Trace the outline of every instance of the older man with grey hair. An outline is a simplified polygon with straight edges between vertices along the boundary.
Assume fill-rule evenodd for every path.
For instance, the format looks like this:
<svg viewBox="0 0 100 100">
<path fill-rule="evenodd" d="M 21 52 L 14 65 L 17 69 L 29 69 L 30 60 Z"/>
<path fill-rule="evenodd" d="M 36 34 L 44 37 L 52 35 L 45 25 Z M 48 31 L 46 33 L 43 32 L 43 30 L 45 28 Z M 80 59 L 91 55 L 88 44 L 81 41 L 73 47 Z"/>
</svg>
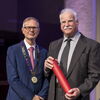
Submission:
<svg viewBox="0 0 100 100">
<path fill-rule="evenodd" d="M 7 75 L 9 86 L 8 94 L 7 96 L 7 100 L 43 100 L 47 99 L 47 98 L 49 83 L 45 76 L 44 75 L 44 62 L 47 56 L 47 50 L 37 44 L 36 41 L 37 38 L 39 34 L 40 29 L 39 27 L 39 23 L 37 19 L 33 17 L 27 17 L 23 22 L 22 29 L 22 33 L 24 36 L 24 40 L 21 41 L 21 42 L 9 47 L 7 53 L 7 64 L 6 62 L 7 70 Z"/>
<path fill-rule="evenodd" d="M 78 29 L 79 22 L 77 13 L 74 10 L 70 9 L 63 9 L 60 14 L 59 16 L 61 29 L 63 33 L 63 38 L 61 38 L 55 41 L 51 42 L 49 48 L 48 57 L 45 61 L 45 75 L 50 79 L 50 83 L 48 100 L 85 100 L 89 100 L 89 96 L 90 92 L 94 89 L 100 79 L 100 45 L 99 43 L 84 36 Z M 60 85 L 58 80 L 55 76 L 51 69 L 55 66 L 53 66 L 53 61 L 51 61 L 55 59 L 57 59 L 62 71 L 63 72 L 71 87 L 71 89 L 67 92 L 69 93 L 64 93 L 64 92 Z"/>
</svg>

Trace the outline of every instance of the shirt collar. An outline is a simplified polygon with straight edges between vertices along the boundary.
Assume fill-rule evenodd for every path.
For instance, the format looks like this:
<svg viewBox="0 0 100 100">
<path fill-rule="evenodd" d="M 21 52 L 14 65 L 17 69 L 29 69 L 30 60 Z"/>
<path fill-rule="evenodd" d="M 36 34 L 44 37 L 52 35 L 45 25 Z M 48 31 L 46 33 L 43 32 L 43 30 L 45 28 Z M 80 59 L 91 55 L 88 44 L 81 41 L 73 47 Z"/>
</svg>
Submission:
<svg viewBox="0 0 100 100">
<path fill-rule="evenodd" d="M 80 32 L 77 32 L 72 38 L 71 36 L 72 41 L 74 41 L 81 36 Z M 64 35 L 63 43 L 66 39 L 67 39 L 69 38 Z"/>
<path fill-rule="evenodd" d="M 27 50 L 31 47 L 33 47 L 35 49 L 36 44 L 32 45 L 32 46 L 28 44 L 26 40 L 24 38 L 25 47 L 26 45 Z"/>
</svg>

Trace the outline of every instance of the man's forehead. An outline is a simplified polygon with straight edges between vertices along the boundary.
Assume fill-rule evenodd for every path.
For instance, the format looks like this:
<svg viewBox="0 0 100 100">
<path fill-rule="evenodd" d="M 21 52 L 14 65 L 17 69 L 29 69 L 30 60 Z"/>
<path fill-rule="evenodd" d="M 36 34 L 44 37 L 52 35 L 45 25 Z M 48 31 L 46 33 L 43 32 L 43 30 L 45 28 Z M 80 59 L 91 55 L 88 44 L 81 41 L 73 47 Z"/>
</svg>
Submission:
<svg viewBox="0 0 100 100">
<path fill-rule="evenodd" d="M 65 12 L 61 14 L 61 17 L 66 16 L 66 17 L 70 16 L 74 16 L 75 15 L 71 12 Z"/>
<path fill-rule="evenodd" d="M 22 24 L 27 25 L 35 25 L 33 24 L 37 25 L 37 21 L 33 20 L 29 20 L 25 22 Z"/>
<path fill-rule="evenodd" d="M 33 20 L 28 20 L 24 22 L 24 24 L 33 23 L 37 23 L 37 21 Z"/>
<path fill-rule="evenodd" d="M 72 20 L 76 18 L 72 15 L 64 15 L 60 17 L 60 20 Z"/>
</svg>

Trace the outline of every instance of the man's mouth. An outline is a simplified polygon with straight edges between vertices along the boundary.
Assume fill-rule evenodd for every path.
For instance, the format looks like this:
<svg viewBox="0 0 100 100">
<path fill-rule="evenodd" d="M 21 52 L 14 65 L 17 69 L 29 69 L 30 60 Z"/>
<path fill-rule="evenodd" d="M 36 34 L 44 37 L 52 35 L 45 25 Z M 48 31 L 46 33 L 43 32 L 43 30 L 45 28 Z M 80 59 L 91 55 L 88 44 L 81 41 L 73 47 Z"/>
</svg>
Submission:
<svg viewBox="0 0 100 100">
<path fill-rule="evenodd" d="M 35 33 L 33 32 L 29 32 L 30 35 L 35 35 Z"/>
<path fill-rule="evenodd" d="M 65 30 L 69 29 L 72 29 L 72 27 L 70 26 L 64 26 L 63 29 Z"/>
</svg>

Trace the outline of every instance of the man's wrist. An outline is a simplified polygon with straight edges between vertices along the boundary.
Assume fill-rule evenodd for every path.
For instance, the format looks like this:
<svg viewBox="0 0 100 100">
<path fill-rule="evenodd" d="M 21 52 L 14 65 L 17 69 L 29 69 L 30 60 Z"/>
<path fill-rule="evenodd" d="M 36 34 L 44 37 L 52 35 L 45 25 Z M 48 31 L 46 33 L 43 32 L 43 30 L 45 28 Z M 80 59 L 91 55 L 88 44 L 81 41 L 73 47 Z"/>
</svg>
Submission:
<svg viewBox="0 0 100 100">
<path fill-rule="evenodd" d="M 38 95 L 34 95 L 37 96 L 41 99 L 39 100 L 44 100 L 44 98 Z"/>
</svg>

